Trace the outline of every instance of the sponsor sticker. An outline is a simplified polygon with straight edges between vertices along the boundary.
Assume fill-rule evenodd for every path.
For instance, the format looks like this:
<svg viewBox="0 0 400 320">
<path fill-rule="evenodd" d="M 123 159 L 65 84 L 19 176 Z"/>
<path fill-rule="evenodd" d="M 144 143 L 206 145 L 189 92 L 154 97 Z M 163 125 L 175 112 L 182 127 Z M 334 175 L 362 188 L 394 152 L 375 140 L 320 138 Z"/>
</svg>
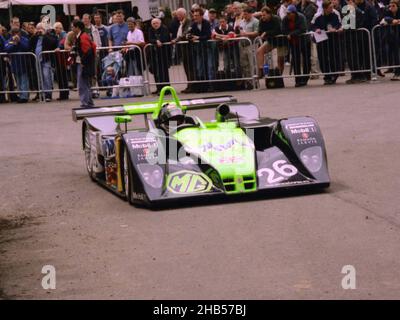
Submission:
<svg viewBox="0 0 400 320">
<path fill-rule="evenodd" d="M 200 193 L 207 192 L 211 190 L 213 184 L 209 177 L 204 174 L 204 173 L 192 171 L 183 170 L 170 174 L 167 179 L 167 189 L 171 192 L 179 194 L 187 194 Z"/>
</svg>

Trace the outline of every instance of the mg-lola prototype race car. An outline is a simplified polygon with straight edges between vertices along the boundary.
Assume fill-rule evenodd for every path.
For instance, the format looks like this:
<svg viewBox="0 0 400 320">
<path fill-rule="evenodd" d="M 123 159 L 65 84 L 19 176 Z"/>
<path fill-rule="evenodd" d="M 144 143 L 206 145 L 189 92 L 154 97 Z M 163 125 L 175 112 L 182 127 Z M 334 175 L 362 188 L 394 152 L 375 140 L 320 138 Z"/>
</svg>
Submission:
<svg viewBox="0 0 400 320">
<path fill-rule="evenodd" d="M 159 101 L 98 108 L 78 108 L 73 110 L 73 121 L 83 120 L 82 131 L 82 143 L 87 171 L 91 179 L 126 199 L 132 204 L 152 206 L 169 202 L 221 196 L 226 198 L 270 190 L 288 190 L 303 187 L 316 187 L 320 189 L 328 187 L 330 182 L 324 141 L 319 126 L 313 118 L 306 116 L 285 118 L 280 120 L 261 117 L 258 109 L 253 103 L 241 103 L 231 96 L 223 96 L 195 99 L 179 100 L 174 89 L 170 87 L 164 87 L 160 94 Z M 192 114 L 194 110 L 215 109 L 215 119 L 204 121 Z M 132 117 L 142 116 L 144 120 L 144 128 L 132 128 Z M 171 99 L 164 100 L 165 93 L 171 93 Z"/>
</svg>

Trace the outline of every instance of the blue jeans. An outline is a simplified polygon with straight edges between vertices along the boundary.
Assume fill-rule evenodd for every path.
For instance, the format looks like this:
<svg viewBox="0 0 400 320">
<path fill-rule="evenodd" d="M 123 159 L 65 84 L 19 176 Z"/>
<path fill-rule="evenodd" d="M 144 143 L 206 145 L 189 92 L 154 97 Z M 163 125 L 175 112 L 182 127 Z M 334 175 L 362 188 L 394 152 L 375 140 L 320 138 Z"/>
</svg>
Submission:
<svg viewBox="0 0 400 320">
<path fill-rule="evenodd" d="M 29 80 L 28 76 L 26 72 L 16 72 L 14 74 L 16 78 L 18 90 L 22 92 L 19 94 L 19 99 L 24 100 L 28 100 L 29 98 Z"/>
<path fill-rule="evenodd" d="M 51 99 L 52 95 L 53 85 L 53 70 L 50 61 L 42 61 L 41 64 L 43 80 L 43 89 L 45 93 L 45 97 Z"/>
<path fill-rule="evenodd" d="M 81 103 L 81 107 L 94 107 L 94 104 L 92 99 L 91 84 L 91 78 L 87 77 L 82 74 L 82 66 L 81 64 L 77 64 L 77 83 L 79 95 Z"/>
<path fill-rule="evenodd" d="M 200 42 L 195 45 L 194 50 L 195 54 L 196 66 L 196 80 L 215 80 L 215 70 L 216 72 L 215 63 L 216 65 L 215 56 L 215 51 L 214 53 L 215 48 L 213 47 L 214 43 Z"/>
</svg>

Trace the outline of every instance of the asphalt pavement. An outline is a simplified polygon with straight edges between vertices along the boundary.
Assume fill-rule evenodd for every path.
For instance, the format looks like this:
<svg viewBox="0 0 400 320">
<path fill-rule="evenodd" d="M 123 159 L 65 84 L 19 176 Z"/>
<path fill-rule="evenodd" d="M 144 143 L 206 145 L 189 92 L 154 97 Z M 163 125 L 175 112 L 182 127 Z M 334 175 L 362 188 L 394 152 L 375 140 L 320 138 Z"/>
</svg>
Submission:
<svg viewBox="0 0 400 320">
<path fill-rule="evenodd" d="M 72 122 L 71 108 L 78 106 L 78 101 L 0 105 L 0 298 L 21 299 L 260 299 L 367 299 L 400 298 L 400 160 L 400 104 L 400 86 L 399 82 L 381 81 L 368 84 L 346 85 L 342 82 L 334 86 L 313 85 L 309 87 L 251 91 L 229 92 L 242 101 L 250 101 L 259 106 L 262 115 L 277 118 L 307 114 L 317 120 L 325 138 L 332 184 L 326 192 L 276 197 L 222 204 L 214 203 L 155 211 L 134 207 L 92 182 L 86 174 L 81 146 L 80 124 Z M 56 290 L 42 288 L 42 267 L 50 264 L 56 269 Z M 356 273 L 356 288 L 344 290 L 342 286 L 342 267 L 352 265 Z M 98 105 L 117 103 L 123 100 L 95 100 Z M 203 111 L 200 115 L 211 118 L 213 111 Z M 202 95 L 180 95 L 188 98 Z"/>
</svg>

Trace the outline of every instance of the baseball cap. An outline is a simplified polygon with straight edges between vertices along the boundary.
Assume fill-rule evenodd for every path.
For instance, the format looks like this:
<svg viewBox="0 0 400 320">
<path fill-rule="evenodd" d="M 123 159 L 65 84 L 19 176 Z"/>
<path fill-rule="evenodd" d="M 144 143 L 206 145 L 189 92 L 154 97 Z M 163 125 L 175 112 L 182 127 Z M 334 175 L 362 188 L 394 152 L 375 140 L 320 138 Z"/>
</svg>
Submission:
<svg viewBox="0 0 400 320">
<path fill-rule="evenodd" d="M 295 5 L 291 4 L 292 5 L 289 5 L 287 9 L 287 13 L 296 13 L 297 11 L 297 9 Z"/>
</svg>

